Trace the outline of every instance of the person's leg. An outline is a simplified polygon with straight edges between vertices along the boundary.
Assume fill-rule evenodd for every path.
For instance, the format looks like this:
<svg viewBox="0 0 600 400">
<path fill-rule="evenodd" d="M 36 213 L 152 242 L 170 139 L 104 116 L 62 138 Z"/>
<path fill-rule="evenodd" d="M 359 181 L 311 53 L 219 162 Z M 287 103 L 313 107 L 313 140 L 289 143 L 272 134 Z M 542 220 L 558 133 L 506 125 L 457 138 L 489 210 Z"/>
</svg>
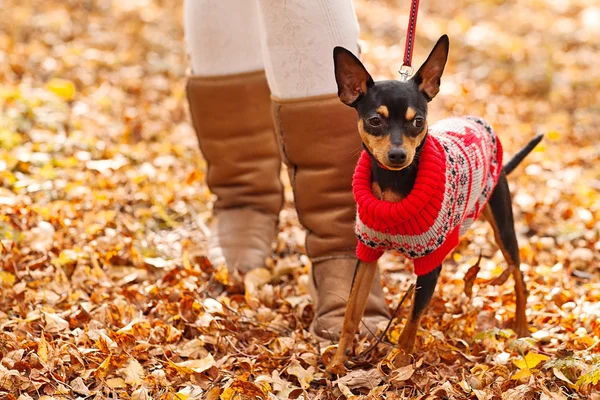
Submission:
<svg viewBox="0 0 600 400">
<path fill-rule="evenodd" d="M 307 230 L 306 250 L 312 261 L 313 295 L 317 309 L 311 330 L 321 338 L 334 339 L 339 335 L 356 262 L 355 250 L 357 241 L 354 232 L 355 206 L 351 189 L 351 179 L 361 148 L 355 111 L 338 100 L 333 65 L 333 47 L 340 45 L 358 53 L 358 25 L 351 0 L 259 0 L 265 70 L 272 93 L 273 115 L 283 158 L 288 167 L 300 221 Z M 366 325 L 374 332 L 376 323 L 389 316 L 378 274 L 374 281 L 365 314 Z"/>
<path fill-rule="evenodd" d="M 246 270 L 264 265 L 265 258 L 270 255 L 272 242 L 276 233 L 278 215 L 283 203 L 282 185 L 279 179 L 281 160 L 273 129 L 270 107 L 270 93 L 263 68 L 257 6 L 254 0 L 186 0 L 184 11 L 185 36 L 192 69 L 187 85 L 187 91 L 191 114 L 201 150 L 207 162 L 207 184 L 216 197 L 209 241 L 209 259 L 214 263 L 226 263 L 228 267 Z"/>
</svg>

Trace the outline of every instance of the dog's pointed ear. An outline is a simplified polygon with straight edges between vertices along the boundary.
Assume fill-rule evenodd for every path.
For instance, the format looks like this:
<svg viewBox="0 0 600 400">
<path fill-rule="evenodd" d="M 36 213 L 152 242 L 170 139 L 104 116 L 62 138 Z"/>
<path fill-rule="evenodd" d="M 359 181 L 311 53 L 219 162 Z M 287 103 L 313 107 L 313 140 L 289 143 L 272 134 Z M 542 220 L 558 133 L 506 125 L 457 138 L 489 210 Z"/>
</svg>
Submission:
<svg viewBox="0 0 600 400">
<path fill-rule="evenodd" d="M 360 97 L 364 95 L 367 91 L 374 83 L 372 78 L 358 58 L 353 53 L 346 49 L 338 46 L 334 48 L 333 54 L 334 58 L 335 76 L 338 88 L 338 95 L 341 101 L 347 105 L 352 106 Z"/>
<path fill-rule="evenodd" d="M 430 101 L 436 96 L 439 91 L 441 79 L 448 57 L 449 47 L 449 39 L 447 35 L 443 35 L 436 44 L 427 59 L 415 75 L 411 79 L 418 87 L 420 91 L 424 94 L 428 101 Z"/>
</svg>

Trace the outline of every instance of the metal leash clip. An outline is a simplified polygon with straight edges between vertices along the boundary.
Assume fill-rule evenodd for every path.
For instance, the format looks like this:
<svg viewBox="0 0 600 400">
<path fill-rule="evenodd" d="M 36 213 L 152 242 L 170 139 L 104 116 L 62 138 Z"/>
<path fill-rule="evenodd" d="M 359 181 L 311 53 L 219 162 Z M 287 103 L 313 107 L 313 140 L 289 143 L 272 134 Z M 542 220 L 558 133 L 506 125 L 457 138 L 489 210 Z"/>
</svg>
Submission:
<svg viewBox="0 0 600 400">
<path fill-rule="evenodd" d="M 412 66 L 408 66 L 403 64 L 399 69 L 398 71 L 401 77 L 401 81 L 403 81 L 405 82 L 412 76 L 413 72 L 413 68 Z"/>
</svg>

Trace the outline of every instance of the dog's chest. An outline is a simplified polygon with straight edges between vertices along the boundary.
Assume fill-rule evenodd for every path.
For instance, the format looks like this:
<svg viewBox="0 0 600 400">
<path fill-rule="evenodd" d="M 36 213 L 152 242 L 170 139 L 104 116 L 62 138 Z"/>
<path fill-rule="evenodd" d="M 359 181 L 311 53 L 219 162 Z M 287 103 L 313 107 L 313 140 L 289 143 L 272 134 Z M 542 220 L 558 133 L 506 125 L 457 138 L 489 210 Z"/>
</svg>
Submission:
<svg viewBox="0 0 600 400">
<path fill-rule="evenodd" d="M 380 200 L 392 202 L 398 202 L 404 199 L 405 197 L 399 193 L 391 189 L 387 188 L 384 190 L 382 190 L 378 182 L 372 182 L 372 189 L 374 196 Z"/>
</svg>

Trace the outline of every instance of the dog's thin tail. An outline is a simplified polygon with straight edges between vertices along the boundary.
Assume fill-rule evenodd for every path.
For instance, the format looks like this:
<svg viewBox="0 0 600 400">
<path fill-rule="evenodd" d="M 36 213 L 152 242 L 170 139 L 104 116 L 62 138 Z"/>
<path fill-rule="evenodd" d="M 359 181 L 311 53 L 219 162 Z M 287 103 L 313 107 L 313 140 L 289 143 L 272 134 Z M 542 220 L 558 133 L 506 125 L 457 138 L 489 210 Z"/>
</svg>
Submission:
<svg viewBox="0 0 600 400">
<path fill-rule="evenodd" d="M 523 160 L 541 141 L 544 135 L 543 133 L 542 133 L 535 136 L 532 140 L 527 143 L 527 145 L 517 152 L 503 167 L 503 169 L 506 175 L 509 175 Z"/>
</svg>

